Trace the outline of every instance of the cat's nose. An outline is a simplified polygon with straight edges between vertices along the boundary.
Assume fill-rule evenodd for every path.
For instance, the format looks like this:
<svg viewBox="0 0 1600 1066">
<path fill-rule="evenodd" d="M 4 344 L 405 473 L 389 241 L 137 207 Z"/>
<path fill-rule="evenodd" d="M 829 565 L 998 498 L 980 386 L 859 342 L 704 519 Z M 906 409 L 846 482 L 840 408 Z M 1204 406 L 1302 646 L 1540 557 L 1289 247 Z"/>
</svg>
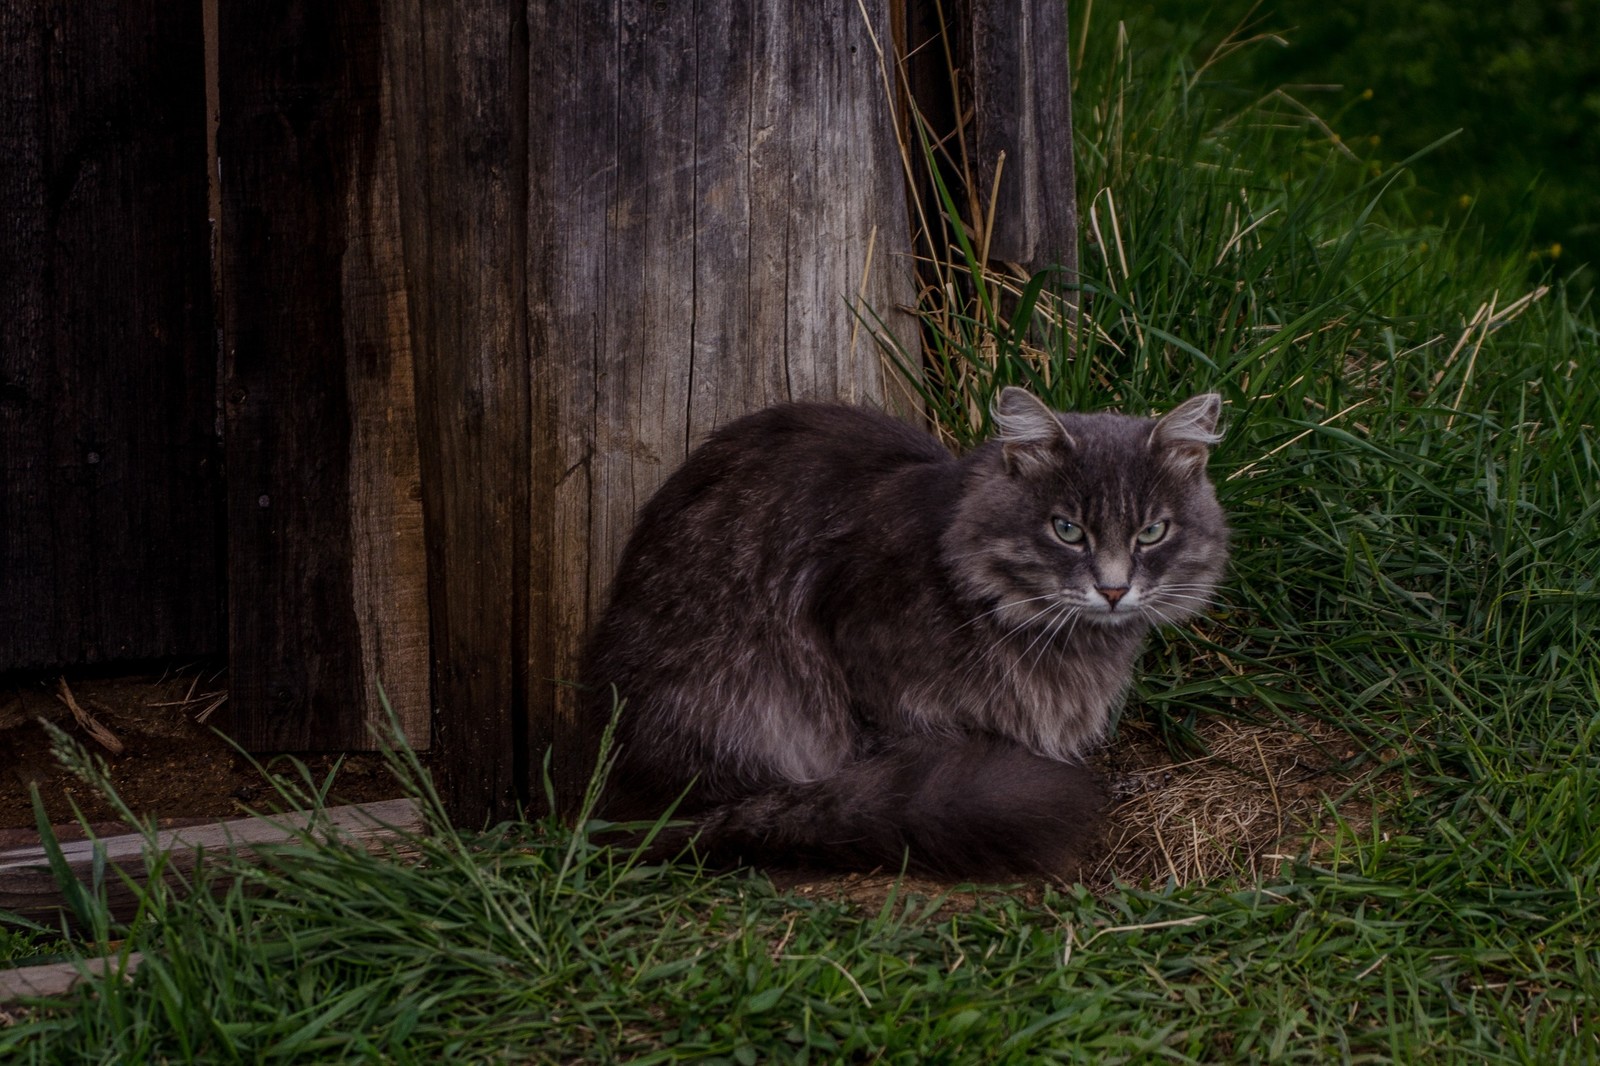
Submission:
<svg viewBox="0 0 1600 1066">
<path fill-rule="evenodd" d="M 1096 591 L 1105 598 L 1109 605 L 1114 608 L 1129 590 L 1128 586 L 1117 586 L 1109 587 L 1097 586 Z"/>
</svg>

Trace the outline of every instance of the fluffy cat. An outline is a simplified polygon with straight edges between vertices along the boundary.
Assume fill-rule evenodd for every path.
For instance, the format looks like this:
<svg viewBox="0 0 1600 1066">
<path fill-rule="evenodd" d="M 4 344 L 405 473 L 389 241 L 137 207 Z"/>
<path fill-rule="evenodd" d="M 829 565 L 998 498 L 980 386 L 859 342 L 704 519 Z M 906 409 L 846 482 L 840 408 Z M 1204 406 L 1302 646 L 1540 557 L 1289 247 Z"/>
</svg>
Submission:
<svg viewBox="0 0 1600 1066">
<path fill-rule="evenodd" d="M 957 459 L 928 435 L 878 412 L 796 402 L 734 421 L 711 436 L 645 505 L 623 556 L 606 611 L 589 644 L 584 668 L 597 716 L 610 713 L 613 689 L 626 702 L 618 723 L 618 755 L 601 811 L 614 819 L 654 817 L 683 795 L 676 817 L 689 818 L 699 852 L 714 861 L 840 869 L 901 868 L 964 879 L 1073 872 L 1092 844 L 1102 800 L 1079 756 L 1099 739 L 1124 693 L 1147 629 L 1191 617 L 1206 605 L 1227 561 L 1227 527 L 1205 469 L 1222 405 L 1214 393 L 1194 397 L 1158 420 L 1111 414 L 1055 413 L 1023 389 L 1007 388 L 995 405 L 996 437 Z"/>
</svg>

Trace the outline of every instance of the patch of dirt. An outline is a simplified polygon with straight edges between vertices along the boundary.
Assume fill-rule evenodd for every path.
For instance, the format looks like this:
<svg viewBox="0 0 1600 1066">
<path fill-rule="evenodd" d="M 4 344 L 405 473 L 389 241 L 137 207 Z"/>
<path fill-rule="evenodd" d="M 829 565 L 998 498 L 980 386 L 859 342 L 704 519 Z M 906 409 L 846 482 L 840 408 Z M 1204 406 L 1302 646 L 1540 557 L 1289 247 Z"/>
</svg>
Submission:
<svg viewBox="0 0 1600 1066">
<path fill-rule="evenodd" d="M 101 796 L 58 762 L 40 718 L 58 726 L 104 760 L 118 795 L 141 816 L 190 821 L 242 816 L 246 810 L 265 810 L 282 802 L 264 775 L 205 722 L 226 697 L 226 677 L 219 670 L 192 668 L 131 676 L 68 675 L 67 688 L 84 717 L 73 714 L 55 677 L 0 684 L 0 835 L 25 838 L 35 825 L 29 785 L 36 782 L 50 822 L 61 825 L 77 821 L 73 803 L 91 823 L 115 823 L 118 814 Z M 355 803 L 396 797 L 401 790 L 379 754 L 358 753 L 345 756 L 330 794 L 330 803 Z M 318 753 L 299 756 L 320 783 L 340 756 Z M 285 762 L 262 758 L 269 770 L 293 777 Z M 101 729 L 110 741 L 94 739 Z"/>
</svg>

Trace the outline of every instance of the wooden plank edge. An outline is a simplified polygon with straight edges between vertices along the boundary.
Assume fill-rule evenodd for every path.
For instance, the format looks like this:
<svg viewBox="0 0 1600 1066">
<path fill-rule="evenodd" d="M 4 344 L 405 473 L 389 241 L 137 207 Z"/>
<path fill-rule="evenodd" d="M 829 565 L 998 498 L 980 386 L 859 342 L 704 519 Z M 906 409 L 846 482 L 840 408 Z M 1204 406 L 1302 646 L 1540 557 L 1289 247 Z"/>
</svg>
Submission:
<svg viewBox="0 0 1600 1066">
<path fill-rule="evenodd" d="M 256 846 L 289 843 L 299 838 L 316 821 L 315 836 L 334 835 L 377 852 L 391 847 L 403 851 L 405 838 L 422 834 L 427 829 L 421 807 L 414 799 L 405 798 L 328 808 L 318 816 L 305 812 L 266 814 L 226 822 L 158 831 L 154 849 L 167 855 L 168 869 L 177 874 L 194 870 L 198 855 L 207 851 L 233 851 L 248 858 Z M 0 851 L 0 909 L 28 915 L 61 910 L 64 906 L 43 846 L 33 845 Z M 129 833 L 105 838 L 64 843 L 60 847 L 70 869 L 83 881 L 89 878 L 97 848 L 103 852 L 107 862 L 139 881 L 145 876 L 144 857 L 150 842 L 144 833 Z M 107 879 L 114 911 L 129 901 L 119 879 Z"/>
<path fill-rule="evenodd" d="M 96 958 L 21 967 L 0 971 L 0 1003 L 9 1003 L 31 998 L 43 998 L 60 996 L 72 991 L 80 982 L 100 977 L 111 967 L 125 980 L 131 977 L 144 959 L 140 953 L 132 952 L 125 958 Z"/>
</svg>

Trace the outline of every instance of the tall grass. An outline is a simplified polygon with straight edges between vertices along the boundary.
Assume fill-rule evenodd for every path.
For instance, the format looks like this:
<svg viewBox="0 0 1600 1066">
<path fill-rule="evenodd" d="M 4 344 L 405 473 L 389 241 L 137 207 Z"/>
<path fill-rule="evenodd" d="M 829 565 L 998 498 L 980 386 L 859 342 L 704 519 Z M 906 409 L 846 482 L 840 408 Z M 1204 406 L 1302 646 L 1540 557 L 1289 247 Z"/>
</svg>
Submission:
<svg viewBox="0 0 1600 1066">
<path fill-rule="evenodd" d="M 1415 227 L 1407 218 L 1404 168 L 1379 169 L 1351 153 L 1320 119 L 1285 94 L 1243 100 L 1217 79 L 1236 40 L 1196 70 L 1179 53 L 1138 59 L 1120 28 L 1095 27 L 1087 39 L 1098 48 L 1080 66 L 1077 144 L 1084 237 L 1082 276 L 1025 278 L 981 268 L 960 226 L 924 312 L 933 327 L 931 370 L 918 386 L 937 417 L 959 441 L 984 434 L 989 401 L 1003 384 L 1027 383 L 1063 408 L 1155 410 L 1201 390 L 1220 390 L 1229 404 L 1229 429 L 1213 466 L 1236 531 L 1236 564 L 1222 616 L 1186 639 L 1227 655 L 1221 676 L 1195 676 L 1177 655 L 1141 689 L 1142 704 L 1182 717 L 1236 698 L 1261 707 L 1319 710 L 1386 744 L 1396 727 L 1457 706 L 1463 682 L 1482 686 L 1486 701 L 1584 699 L 1581 667 L 1595 651 L 1600 466 L 1594 452 L 1600 385 L 1593 317 L 1548 288 L 1524 289 L 1524 264 L 1485 254 L 1474 231 Z M 962 198 L 940 185 L 947 216 Z"/>
<path fill-rule="evenodd" d="M 1242 98 L 1226 84 L 1227 64 L 1142 52 L 1113 26 L 1089 25 L 1078 66 L 1077 125 L 1084 235 L 1082 278 L 1027 279 L 985 273 L 959 241 L 944 262 L 932 371 L 918 383 L 953 438 L 971 439 L 1000 384 L 1026 381 L 1062 407 L 1156 410 L 1204 388 L 1223 392 L 1231 413 L 1214 465 L 1236 532 L 1236 562 L 1222 606 L 1200 625 L 1157 641 L 1128 713 L 1165 723 L 1177 744 L 1204 714 L 1314 713 L 1348 731 L 1368 767 L 1371 817 L 1344 827 L 1269 882 L 1125 887 L 1099 898 L 1081 889 L 987 898 L 963 913 L 896 898 L 876 912 L 776 892 L 763 879 L 646 866 L 551 824 L 420 839 L 421 861 L 398 863 L 307 839 L 257 868 L 216 867 L 222 893 L 178 897 L 156 887 L 127 943 L 147 956 L 135 980 L 30 1008 L 0 1030 L 4 1061 L 834 1061 L 931 1062 L 1328 1061 L 1587 1062 L 1600 1060 L 1600 589 L 1597 336 L 1593 315 L 1558 292 L 1520 289 L 1521 267 L 1485 254 L 1470 231 L 1417 228 L 1406 213 L 1404 171 L 1374 172 L 1288 97 Z"/>
</svg>

